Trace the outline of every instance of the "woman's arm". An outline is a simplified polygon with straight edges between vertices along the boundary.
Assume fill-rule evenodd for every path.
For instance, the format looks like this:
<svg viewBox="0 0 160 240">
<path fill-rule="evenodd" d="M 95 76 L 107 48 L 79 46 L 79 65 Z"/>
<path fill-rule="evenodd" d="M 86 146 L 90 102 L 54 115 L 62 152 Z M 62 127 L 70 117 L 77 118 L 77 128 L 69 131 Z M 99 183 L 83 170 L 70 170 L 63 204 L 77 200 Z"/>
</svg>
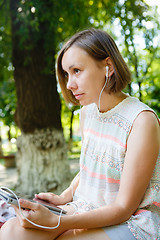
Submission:
<svg viewBox="0 0 160 240">
<path fill-rule="evenodd" d="M 51 192 L 45 193 L 41 192 L 43 193 L 35 194 L 35 199 L 33 200 L 43 200 L 55 205 L 64 205 L 69 202 L 71 202 L 73 200 L 73 196 L 75 191 L 78 186 L 80 177 L 77 175 L 79 174 L 77 174 L 72 181 L 69 187 L 63 191 L 60 195 L 57 195 Z"/>
<path fill-rule="evenodd" d="M 66 190 L 62 192 L 60 196 L 63 200 L 63 203 L 60 204 L 63 205 L 67 203 L 72 201 L 73 200 L 73 196 L 75 191 L 78 186 L 80 177 L 79 174 L 77 174 L 72 181 L 70 185 Z"/>
<path fill-rule="evenodd" d="M 94 228 L 119 224 L 129 219 L 131 215 L 135 212 L 142 200 L 145 192 L 148 185 L 154 169 L 158 155 L 159 151 L 160 141 L 160 134 L 158 122 L 153 114 L 149 112 L 142 112 L 138 117 L 135 122 L 132 130 L 129 137 L 127 145 L 127 149 L 124 166 L 123 172 L 121 178 L 120 188 L 116 200 L 110 205 L 101 207 L 97 209 L 87 212 L 75 215 L 70 215 L 62 216 L 60 225 L 59 229 L 63 230 L 63 231 L 71 229 L 85 229 Z M 25 200 L 21 203 L 22 207 L 32 209 L 31 211 L 24 211 L 25 215 L 31 220 L 42 225 L 51 226 L 55 226 L 58 221 L 58 215 L 52 214 L 49 210 L 38 204 L 28 202 Z M 27 220 L 21 219 L 21 225 L 25 227 L 35 227 L 25 221 Z M 68 190 L 62 194 L 67 194 L 72 190 Z M 78 178 L 77 181 L 78 184 Z"/>
<path fill-rule="evenodd" d="M 123 222 L 130 218 L 130 217 L 136 210 L 142 201 L 143 197 L 153 173 L 156 162 L 158 156 L 160 144 L 160 134 L 158 121 L 153 113 L 144 111 L 140 114 L 135 121 L 127 143 L 127 150 L 126 154 L 124 167 L 121 179 L 120 188 L 115 202 L 107 206 L 101 207 L 92 211 L 72 216 L 68 216 L 62 217 L 61 222 L 65 229 L 89 228 L 93 228 L 113 225 L 122 223 Z"/>
</svg>

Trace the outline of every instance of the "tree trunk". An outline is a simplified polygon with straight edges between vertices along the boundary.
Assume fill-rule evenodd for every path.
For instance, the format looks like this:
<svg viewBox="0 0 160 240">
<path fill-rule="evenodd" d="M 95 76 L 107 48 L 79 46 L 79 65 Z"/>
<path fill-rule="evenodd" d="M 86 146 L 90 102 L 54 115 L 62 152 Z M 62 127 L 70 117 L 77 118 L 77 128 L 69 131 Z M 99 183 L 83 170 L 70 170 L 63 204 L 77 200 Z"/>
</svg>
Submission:
<svg viewBox="0 0 160 240">
<path fill-rule="evenodd" d="M 47 33 L 46 30 L 47 22 L 39 22 L 39 31 L 33 31 L 26 22 L 31 20 L 27 20 L 29 9 L 21 15 L 18 11 L 20 0 L 10 0 L 10 7 L 12 28 L 13 64 L 15 69 L 14 74 L 17 96 L 17 107 L 15 117 L 16 122 L 21 130 L 22 134 L 17 143 L 18 150 L 17 157 L 17 165 L 19 176 L 17 189 L 21 192 L 26 193 L 31 195 L 37 192 L 44 191 L 59 190 L 66 183 L 70 176 L 69 164 L 66 163 L 67 155 L 66 146 L 63 135 L 60 116 L 61 108 L 60 100 L 57 91 L 57 84 L 55 74 L 51 71 L 54 67 L 55 61 L 54 59 L 55 47 L 52 43 L 49 53 L 46 47 L 46 39 L 51 39 L 46 37 Z M 27 36 L 23 36 L 21 32 L 23 28 L 26 28 Z"/>
<path fill-rule="evenodd" d="M 74 115 L 74 111 L 72 108 L 71 112 L 70 123 L 70 133 L 69 138 L 68 149 L 71 150 L 72 149 L 73 135 L 73 121 Z"/>
<path fill-rule="evenodd" d="M 140 80 L 138 81 L 139 91 L 138 89 L 139 95 L 139 100 L 142 101 L 142 91 L 141 84 L 142 84 Z"/>
<path fill-rule="evenodd" d="M 7 134 L 8 138 L 9 143 L 11 140 L 11 128 L 12 127 L 8 126 Z"/>
<path fill-rule="evenodd" d="M 73 122 L 74 114 L 74 110 L 71 111 L 70 125 L 70 139 L 69 139 L 72 143 L 73 137 Z"/>
<path fill-rule="evenodd" d="M 19 179 L 17 189 L 18 192 L 22 192 L 26 194 L 32 195 L 39 192 L 46 191 L 51 191 L 59 193 L 66 188 L 70 179 L 70 174 L 69 166 L 67 160 L 67 147 L 64 147 L 65 143 L 64 144 L 63 132 L 52 128 L 47 128 L 49 129 L 37 130 L 31 134 L 23 134 L 18 138 L 17 143 L 18 148 L 17 159 L 17 168 L 19 175 Z"/>
</svg>

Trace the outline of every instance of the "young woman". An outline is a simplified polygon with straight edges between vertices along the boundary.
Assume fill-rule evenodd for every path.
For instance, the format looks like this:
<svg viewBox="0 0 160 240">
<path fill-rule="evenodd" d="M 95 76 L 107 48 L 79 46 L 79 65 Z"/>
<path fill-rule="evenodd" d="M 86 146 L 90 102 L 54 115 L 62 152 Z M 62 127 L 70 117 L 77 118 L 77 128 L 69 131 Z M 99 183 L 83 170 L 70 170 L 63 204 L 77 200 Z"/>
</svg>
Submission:
<svg viewBox="0 0 160 240">
<path fill-rule="evenodd" d="M 114 41 L 108 34 L 101 30 L 89 29 L 78 33 L 71 38 L 64 46 L 59 54 L 57 61 L 57 73 L 62 92 L 66 101 L 76 104 L 82 105 L 81 114 L 82 145 L 80 163 L 80 173 L 73 181 L 69 188 L 64 191 L 60 196 L 55 195 L 52 193 L 40 193 L 35 197 L 46 200 L 57 205 L 64 205 L 69 202 L 71 202 L 69 206 L 65 206 L 68 212 L 67 216 L 62 216 L 59 227 L 55 229 L 43 229 L 34 226 L 26 221 L 16 209 L 17 217 L 6 222 L 3 226 L 0 233 L 0 240 L 27 240 L 80 239 L 109 239 L 114 240 L 155 239 L 160 239 L 160 158 L 159 154 L 160 140 L 159 121 L 154 111 L 137 99 L 129 96 L 122 91 L 131 80 L 130 72 L 119 51 Z M 57 225 L 59 217 L 40 205 L 26 201 L 20 200 L 21 206 L 32 210 L 29 211 L 23 210 L 24 215 L 33 222 L 44 226 L 53 227 Z"/>
</svg>

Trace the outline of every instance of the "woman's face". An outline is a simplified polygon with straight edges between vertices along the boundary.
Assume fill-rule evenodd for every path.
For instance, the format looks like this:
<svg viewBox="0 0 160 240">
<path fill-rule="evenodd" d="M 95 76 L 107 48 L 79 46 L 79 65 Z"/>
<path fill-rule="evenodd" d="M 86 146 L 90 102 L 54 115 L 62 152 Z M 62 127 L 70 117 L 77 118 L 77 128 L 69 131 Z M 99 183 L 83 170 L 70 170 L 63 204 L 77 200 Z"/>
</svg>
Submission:
<svg viewBox="0 0 160 240">
<path fill-rule="evenodd" d="M 99 95 L 105 82 L 105 76 L 106 72 L 105 65 L 105 60 L 99 61 L 94 60 L 87 52 L 80 48 L 75 46 L 71 46 L 64 54 L 62 60 L 62 67 L 63 69 L 66 73 L 68 79 L 67 88 L 72 91 L 72 92 L 75 97 L 79 101 L 81 105 L 87 105 L 93 103 L 99 104 L 98 103 Z"/>
</svg>

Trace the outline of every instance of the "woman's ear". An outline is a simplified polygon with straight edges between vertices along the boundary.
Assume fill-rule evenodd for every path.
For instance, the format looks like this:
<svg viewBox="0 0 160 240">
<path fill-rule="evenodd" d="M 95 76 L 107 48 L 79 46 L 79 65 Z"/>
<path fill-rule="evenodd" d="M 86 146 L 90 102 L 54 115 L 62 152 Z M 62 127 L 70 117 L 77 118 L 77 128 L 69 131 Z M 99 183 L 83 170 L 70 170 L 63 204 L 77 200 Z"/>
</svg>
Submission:
<svg viewBox="0 0 160 240">
<path fill-rule="evenodd" d="M 108 65 L 108 77 L 111 77 L 112 76 L 114 72 L 114 68 L 111 60 L 110 57 L 108 57 L 105 59 L 106 65 L 107 67 Z"/>
</svg>

